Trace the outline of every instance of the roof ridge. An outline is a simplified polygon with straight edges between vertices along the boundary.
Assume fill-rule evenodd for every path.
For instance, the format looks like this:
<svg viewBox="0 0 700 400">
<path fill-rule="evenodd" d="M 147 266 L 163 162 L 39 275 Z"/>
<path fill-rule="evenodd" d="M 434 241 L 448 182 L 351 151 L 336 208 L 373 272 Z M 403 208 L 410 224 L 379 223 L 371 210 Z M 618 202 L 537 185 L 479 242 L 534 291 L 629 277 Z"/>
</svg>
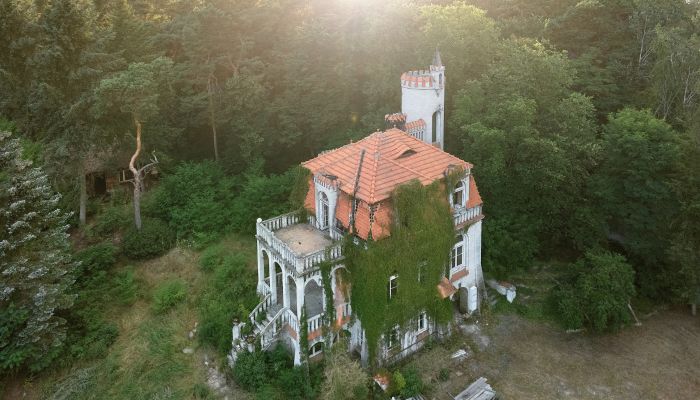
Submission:
<svg viewBox="0 0 700 400">
<path fill-rule="evenodd" d="M 379 157 L 381 157 L 381 152 L 380 154 L 379 148 L 381 137 L 380 132 L 376 132 L 376 133 L 369 136 L 376 136 L 376 149 L 374 153 L 374 160 L 373 162 L 374 170 L 373 172 L 376 178 L 377 170 L 377 168 Z M 377 178 L 371 180 L 370 190 L 369 197 L 370 201 L 369 205 L 374 203 L 376 183 L 376 179 Z"/>
</svg>

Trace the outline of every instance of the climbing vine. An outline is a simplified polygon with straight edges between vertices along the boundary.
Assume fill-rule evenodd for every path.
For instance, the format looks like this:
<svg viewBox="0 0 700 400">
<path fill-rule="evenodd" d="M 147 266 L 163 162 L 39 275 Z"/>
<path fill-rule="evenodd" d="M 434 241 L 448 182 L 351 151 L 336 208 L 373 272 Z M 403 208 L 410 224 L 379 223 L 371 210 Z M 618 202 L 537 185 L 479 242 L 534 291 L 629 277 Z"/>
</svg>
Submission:
<svg viewBox="0 0 700 400">
<path fill-rule="evenodd" d="M 448 322 L 451 316 L 451 304 L 439 296 L 437 285 L 443 276 L 455 236 L 452 216 L 447 199 L 446 185 L 438 181 L 425 187 L 416 180 L 396 188 L 392 196 L 392 207 L 393 215 L 389 237 L 376 241 L 369 240 L 358 245 L 349 235 L 345 240 L 344 247 L 345 264 L 348 269 L 352 288 L 351 304 L 354 312 L 361 321 L 366 335 L 370 360 L 374 360 L 381 335 L 397 325 L 406 329 L 423 310 L 438 323 Z M 396 275 L 396 292 L 389 298 L 389 278 Z"/>
<path fill-rule="evenodd" d="M 324 317 L 324 326 L 332 326 L 334 319 L 334 313 L 335 309 L 334 302 L 334 298 L 331 281 L 331 274 L 333 263 L 327 261 L 320 264 L 320 268 L 323 292 L 325 297 L 326 311 Z M 327 255 L 326 260 L 331 258 Z"/>
<path fill-rule="evenodd" d="M 311 174 L 310 170 L 300 165 L 293 169 L 292 173 L 294 176 L 294 181 L 292 189 L 290 193 L 289 202 L 291 209 L 299 213 L 302 220 L 305 220 L 307 212 L 306 208 L 304 206 L 305 200 L 307 196 L 309 188 L 309 182 Z"/>
</svg>

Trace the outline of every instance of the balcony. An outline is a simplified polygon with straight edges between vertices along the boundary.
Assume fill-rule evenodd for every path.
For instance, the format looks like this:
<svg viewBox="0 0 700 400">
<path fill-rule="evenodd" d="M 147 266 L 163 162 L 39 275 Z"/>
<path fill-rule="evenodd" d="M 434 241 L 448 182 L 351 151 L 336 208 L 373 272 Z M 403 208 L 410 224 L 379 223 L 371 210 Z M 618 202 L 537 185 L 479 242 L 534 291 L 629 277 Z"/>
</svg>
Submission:
<svg viewBox="0 0 700 400">
<path fill-rule="evenodd" d="M 297 213 L 290 213 L 263 221 L 259 219 L 256 225 L 256 233 L 259 240 L 263 242 L 283 260 L 287 266 L 293 268 L 297 275 L 301 275 L 316 268 L 320 264 L 326 261 L 335 260 L 342 258 L 342 247 L 339 241 L 342 237 L 341 233 L 334 228 L 323 230 L 317 229 L 315 217 L 309 216 L 306 221 L 301 222 Z"/>
<path fill-rule="evenodd" d="M 478 205 L 471 208 L 461 208 L 453 210 L 453 216 L 455 227 L 460 228 L 471 224 L 483 218 L 482 209 L 482 205 Z"/>
</svg>

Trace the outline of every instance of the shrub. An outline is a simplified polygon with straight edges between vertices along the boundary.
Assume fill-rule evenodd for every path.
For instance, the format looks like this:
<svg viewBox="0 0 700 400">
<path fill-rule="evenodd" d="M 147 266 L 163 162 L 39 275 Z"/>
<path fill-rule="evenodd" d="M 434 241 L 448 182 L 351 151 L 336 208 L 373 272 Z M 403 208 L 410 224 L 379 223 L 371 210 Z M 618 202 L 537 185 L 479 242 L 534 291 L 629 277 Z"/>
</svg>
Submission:
<svg viewBox="0 0 700 400">
<path fill-rule="evenodd" d="M 131 305 L 136 301 L 138 286 L 136 281 L 134 272 L 132 267 L 128 267 L 130 268 L 118 274 L 113 281 L 113 297 L 118 304 L 125 305 Z"/>
<path fill-rule="evenodd" d="M 81 269 L 83 273 L 96 271 L 99 270 L 105 270 L 112 266 L 116 261 L 117 248 L 112 243 L 101 243 L 86 248 L 76 254 L 76 259 L 81 262 Z"/>
<path fill-rule="evenodd" d="M 172 174 L 165 177 L 158 188 L 150 194 L 144 203 L 144 212 L 148 215 L 165 219 L 174 230 L 178 238 L 190 238 L 196 233 L 210 235 L 225 233 L 229 228 L 233 200 L 237 190 L 236 180 L 225 175 L 219 165 L 210 161 L 199 163 L 184 163 L 175 168 Z"/>
<path fill-rule="evenodd" d="M 403 375 L 400 371 L 395 371 L 392 376 L 389 392 L 392 394 L 397 394 L 401 393 L 404 389 L 406 385 L 405 379 Z"/>
<path fill-rule="evenodd" d="M 193 388 L 193 398 L 197 400 L 204 400 L 213 399 L 214 397 L 211 391 L 207 385 L 205 384 L 200 383 L 196 383 Z"/>
<path fill-rule="evenodd" d="M 297 172 L 293 169 L 284 174 L 265 176 L 249 176 L 240 193 L 233 203 L 232 216 L 233 229 L 239 232 L 250 233 L 255 233 L 255 222 L 257 218 L 267 218 L 290 211 L 290 195 Z"/>
<path fill-rule="evenodd" d="M 105 238 L 122 229 L 126 228 L 131 220 L 128 215 L 127 210 L 124 206 L 111 206 L 104 209 L 97 217 L 95 222 L 91 227 L 88 233 L 89 236 L 96 237 L 94 236 Z"/>
<path fill-rule="evenodd" d="M 630 313 L 628 307 L 630 299 L 635 295 L 634 278 L 634 271 L 622 255 L 601 251 L 588 251 L 584 257 L 571 267 L 573 272 L 569 282 L 553 294 L 561 322 L 568 328 L 578 328 L 584 325 L 589 325 L 596 332 L 616 330 L 630 321 Z"/>
<path fill-rule="evenodd" d="M 142 229 L 140 231 L 133 227 L 129 229 L 126 233 L 122 244 L 124 253 L 128 257 L 134 259 L 146 259 L 155 257 L 163 254 L 173 247 L 174 241 L 170 228 L 160 220 L 150 218 L 143 221 Z"/>
<path fill-rule="evenodd" d="M 162 283 L 156 290 L 153 297 L 153 311 L 158 314 L 163 313 L 186 299 L 187 292 L 186 285 L 181 279 Z"/>
<path fill-rule="evenodd" d="M 450 370 L 447 368 L 441 368 L 438 374 L 438 380 L 442 382 L 446 382 L 450 377 Z"/>
<path fill-rule="evenodd" d="M 401 396 L 407 398 L 415 396 L 421 393 L 424 387 L 424 384 L 419 374 L 415 368 L 410 368 L 403 370 L 402 374 L 405 381 L 405 386 L 400 392 Z"/>
<path fill-rule="evenodd" d="M 223 246 L 219 245 L 209 247 L 203 251 L 200 257 L 199 264 L 202 270 L 206 272 L 210 272 L 214 270 L 218 266 L 222 264 L 226 256 L 226 251 Z"/>
<path fill-rule="evenodd" d="M 247 390 L 255 390 L 264 386 L 268 381 L 266 372 L 267 370 L 265 359 L 265 353 L 257 351 L 255 352 L 243 352 L 239 354 L 233 369 L 233 375 L 234 379 L 238 385 Z"/>
<path fill-rule="evenodd" d="M 308 375 L 306 373 L 304 368 L 299 366 L 295 366 L 292 368 L 287 368 L 280 370 L 276 377 L 278 387 L 282 393 L 284 393 L 286 398 L 290 400 L 301 400 L 315 398 L 313 389 L 310 384 Z"/>
<path fill-rule="evenodd" d="M 212 272 L 207 277 L 206 289 L 199 299 L 199 306 L 200 324 L 198 332 L 200 340 L 213 346 L 224 355 L 230 348 L 230 330 L 233 317 L 244 319 L 259 300 L 255 290 L 256 279 L 253 273 L 246 268 L 246 260 L 243 256 L 235 255 L 224 257 L 219 256 L 213 257 L 217 250 L 212 250 L 204 259 Z"/>
</svg>

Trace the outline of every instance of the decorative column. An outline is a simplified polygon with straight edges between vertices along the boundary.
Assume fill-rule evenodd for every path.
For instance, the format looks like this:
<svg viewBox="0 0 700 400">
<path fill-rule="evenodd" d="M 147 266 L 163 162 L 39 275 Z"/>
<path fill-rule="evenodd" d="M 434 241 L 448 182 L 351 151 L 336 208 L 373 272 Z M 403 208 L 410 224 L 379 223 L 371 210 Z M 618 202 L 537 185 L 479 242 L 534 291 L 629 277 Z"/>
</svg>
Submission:
<svg viewBox="0 0 700 400">
<path fill-rule="evenodd" d="M 283 291 L 283 306 L 287 308 L 290 306 L 289 289 L 288 276 L 288 272 L 284 266 L 283 269 L 283 283 L 282 281 L 283 287 L 282 285 Z"/>
<path fill-rule="evenodd" d="M 257 291 L 259 294 L 263 294 L 264 281 L 264 277 L 265 273 L 264 270 L 265 266 L 264 263 L 263 250 L 262 252 L 260 241 L 257 241 L 257 255 L 258 277 Z"/>
<path fill-rule="evenodd" d="M 302 311 L 304 306 L 305 282 L 304 277 L 300 277 L 295 280 L 296 287 L 297 307 L 297 316 L 299 320 L 299 326 L 301 327 L 302 322 L 301 319 Z"/>
<path fill-rule="evenodd" d="M 269 267 L 270 285 L 272 304 L 277 304 L 277 280 L 276 275 L 275 260 L 271 257 L 269 257 L 270 264 Z"/>
</svg>

